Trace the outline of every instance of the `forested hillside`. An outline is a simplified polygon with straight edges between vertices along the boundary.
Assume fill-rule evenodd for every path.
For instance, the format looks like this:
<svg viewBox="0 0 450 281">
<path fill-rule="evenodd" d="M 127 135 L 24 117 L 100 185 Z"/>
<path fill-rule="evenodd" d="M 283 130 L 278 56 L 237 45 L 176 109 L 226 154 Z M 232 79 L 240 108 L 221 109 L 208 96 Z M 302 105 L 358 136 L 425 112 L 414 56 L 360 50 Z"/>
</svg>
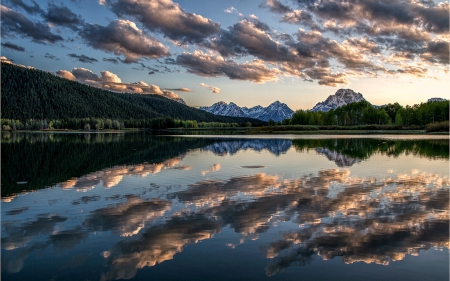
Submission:
<svg viewBox="0 0 450 281">
<path fill-rule="evenodd" d="M 161 96 L 111 92 L 58 77 L 50 73 L 33 69 L 29 69 L 6 63 L 1 63 L 1 111 L 2 119 L 10 119 L 23 121 L 31 119 L 47 119 L 60 120 L 72 118 L 104 118 L 117 119 L 122 121 L 131 120 L 144 120 L 166 118 L 188 120 L 194 120 L 198 122 L 218 122 L 243 124 L 249 122 L 257 126 L 265 123 L 255 119 L 219 116 L 187 106 Z"/>
<path fill-rule="evenodd" d="M 362 101 L 348 104 L 338 108 L 327 111 L 329 112 L 299 110 L 294 113 L 291 119 L 287 119 L 283 121 L 283 125 L 317 125 L 321 126 L 326 125 L 349 126 L 366 125 L 388 125 L 409 126 L 416 126 L 423 127 L 428 124 L 449 121 L 449 101 L 435 101 L 418 104 L 411 106 L 408 105 L 404 107 L 397 103 L 384 105 L 379 107 L 375 107 L 366 101 Z"/>
</svg>

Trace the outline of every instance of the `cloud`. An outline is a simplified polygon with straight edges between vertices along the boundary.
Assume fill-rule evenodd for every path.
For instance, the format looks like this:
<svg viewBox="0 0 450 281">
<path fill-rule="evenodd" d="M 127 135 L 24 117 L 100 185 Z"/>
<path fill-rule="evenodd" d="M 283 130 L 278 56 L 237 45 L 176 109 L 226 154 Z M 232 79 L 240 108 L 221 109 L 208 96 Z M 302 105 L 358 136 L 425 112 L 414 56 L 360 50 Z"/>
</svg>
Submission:
<svg viewBox="0 0 450 281">
<path fill-rule="evenodd" d="M 72 74 L 78 79 L 83 80 L 93 80 L 95 81 L 99 80 L 99 79 L 98 75 L 94 74 L 91 70 L 84 68 L 75 68 L 72 70 Z"/>
<path fill-rule="evenodd" d="M 69 54 L 68 55 L 68 56 L 77 60 L 78 61 L 85 63 L 89 63 L 93 64 L 94 62 L 98 62 L 98 60 L 94 58 L 83 55 L 77 55 L 73 53 Z"/>
<path fill-rule="evenodd" d="M 448 64 L 450 63 L 449 58 L 450 49 L 449 46 L 449 42 L 443 41 L 430 41 L 427 45 L 423 50 L 420 56 L 422 59 L 433 63 Z"/>
<path fill-rule="evenodd" d="M 145 33 L 137 27 L 134 22 L 127 20 L 119 20 L 112 22 L 106 27 L 94 24 L 85 25 L 83 29 L 80 32 L 80 36 L 85 40 L 87 44 L 96 49 L 102 50 L 116 54 L 117 55 L 125 55 L 125 63 L 137 62 L 141 58 L 157 58 L 170 55 L 168 48 L 155 38 Z"/>
<path fill-rule="evenodd" d="M 268 7 L 270 11 L 275 12 L 273 13 L 278 13 L 282 14 L 291 12 L 293 10 L 288 6 L 283 4 L 278 0 L 266 0 L 265 3 L 260 5 L 260 7 Z"/>
<path fill-rule="evenodd" d="M 110 62 L 114 64 L 118 64 L 119 62 L 120 61 L 114 58 L 103 58 L 103 61 L 108 62 Z"/>
<path fill-rule="evenodd" d="M 54 24 L 66 27 L 76 31 L 78 30 L 80 26 L 84 24 L 84 20 L 78 15 L 74 13 L 67 7 L 63 5 L 58 6 L 53 3 L 49 3 L 47 11 L 43 16 L 45 20 Z"/>
<path fill-rule="evenodd" d="M 213 93 L 218 94 L 219 94 L 221 90 L 220 89 L 220 88 L 212 86 L 210 86 L 204 83 L 200 83 L 200 86 L 205 87 L 212 91 Z"/>
<path fill-rule="evenodd" d="M 85 68 L 74 68 L 71 72 L 66 70 L 59 70 L 56 74 L 66 79 L 73 80 L 92 86 L 116 92 L 122 92 L 144 94 L 157 94 L 184 104 L 184 102 L 173 90 L 180 92 L 187 92 L 192 90 L 186 88 L 166 89 L 162 89 L 158 86 L 153 84 L 149 85 L 142 81 L 134 83 L 125 83 L 115 74 L 106 70 L 101 71 L 99 76 L 90 70 Z M 91 187 L 96 184 L 92 184 Z"/>
<path fill-rule="evenodd" d="M 363 0 L 347 1 L 297 0 L 291 2 L 296 3 L 299 9 L 294 9 L 276 0 L 266 0 L 261 6 L 280 16 L 280 21 L 298 25 L 300 28 L 295 40 L 291 36 L 284 34 L 277 34 L 273 37 L 283 40 L 284 44 L 277 43 L 270 34 L 274 32 L 258 33 L 256 25 L 247 20 L 243 20 L 226 30 L 220 38 L 213 38 L 207 47 L 219 52 L 224 56 L 237 56 L 252 55 L 264 61 L 278 65 L 280 70 L 309 80 L 313 77 L 318 77 L 321 85 L 336 85 L 349 82 L 346 78 L 347 74 L 363 77 L 372 77 L 390 72 L 380 62 L 390 63 L 400 68 L 397 74 L 412 74 L 423 78 L 427 75 L 415 66 L 414 58 L 420 58 L 429 65 L 449 64 L 449 53 L 447 40 L 450 4 L 446 2 L 436 4 L 432 1 L 427 2 L 395 0 L 391 1 L 377 0 L 361 1 Z M 345 67 L 345 72 L 330 74 L 330 70 L 324 68 L 337 67 Z M 241 40 L 247 36 L 250 40 Z"/>
<path fill-rule="evenodd" d="M 177 64 L 187 68 L 188 72 L 198 75 L 208 77 L 212 77 L 227 76 L 231 79 L 238 80 L 245 80 L 259 83 L 263 83 L 270 81 L 278 80 L 277 75 L 280 73 L 278 69 L 273 68 L 269 68 L 261 61 L 256 61 L 239 64 L 230 60 L 226 60 L 220 56 L 209 55 L 198 51 L 193 52 L 195 53 L 189 53 L 185 52 L 177 57 Z"/>
<path fill-rule="evenodd" d="M 180 88 L 166 89 L 170 91 L 183 92 L 194 92 L 194 91 L 188 88 L 184 87 L 185 88 Z"/>
<path fill-rule="evenodd" d="M 25 48 L 14 44 L 10 42 L 5 42 L 3 43 L 2 41 L 1 46 L 2 46 L 6 48 L 7 48 L 17 51 L 24 52 L 25 50 Z"/>
<path fill-rule="evenodd" d="M 315 68 L 308 69 L 304 72 L 308 77 L 312 79 L 317 80 L 319 85 L 324 85 L 329 86 L 336 87 L 343 84 L 347 84 L 350 82 L 346 79 L 345 74 L 339 73 L 332 73 L 330 68 L 321 68 L 317 67 Z"/>
<path fill-rule="evenodd" d="M 58 60 L 60 59 L 55 56 L 51 54 L 47 53 L 46 53 L 44 57 L 49 59 Z"/>
<path fill-rule="evenodd" d="M 234 7 L 232 6 L 224 10 L 225 13 L 238 13 L 238 10 Z"/>
<path fill-rule="evenodd" d="M 6 58 L 8 57 L 2 56 L 1 57 L 1 62 L 11 64 L 13 64 L 13 62 L 8 59 Z"/>
<path fill-rule="evenodd" d="M 420 67 L 408 66 L 404 66 L 404 67 L 397 70 L 397 73 L 406 74 L 418 77 L 425 77 L 428 71 L 426 68 Z"/>
<path fill-rule="evenodd" d="M 62 41 L 64 39 L 62 37 L 51 32 L 49 26 L 42 23 L 35 23 L 22 14 L 18 12 L 14 11 L 9 8 L 5 6 L 1 5 L 1 26 L 2 36 L 9 37 L 15 37 L 16 35 L 20 35 L 26 37 L 31 37 L 33 42 L 37 43 L 42 44 L 54 43 L 58 41 Z"/>
<path fill-rule="evenodd" d="M 252 55 L 260 59 L 267 61 L 274 61 L 294 59 L 293 54 L 283 45 L 277 42 L 269 35 L 268 31 L 269 27 L 258 20 L 253 20 L 243 19 L 228 29 L 223 31 L 221 36 L 212 40 L 206 46 L 217 51 L 224 57 L 240 55 Z"/>
<path fill-rule="evenodd" d="M 13 7 L 19 7 L 26 11 L 29 14 L 43 14 L 44 12 L 36 2 L 32 0 L 33 5 L 29 5 L 25 4 L 22 0 L 8 0 L 7 3 L 8 3 Z"/>
<path fill-rule="evenodd" d="M 213 35 L 220 33 L 220 24 L 216 23 L 210 19 L 204 17 L 193 13 L 185 12 L 180 5 L 169 0 L 108 0 L 109 7 L 120 17 L 127 16 L 132 16 L 142 23 L 145 27 L 152 31 L 160 32 L 170 39 L 183 42 L 196 43 L 200 42 Z"/>
</svg>

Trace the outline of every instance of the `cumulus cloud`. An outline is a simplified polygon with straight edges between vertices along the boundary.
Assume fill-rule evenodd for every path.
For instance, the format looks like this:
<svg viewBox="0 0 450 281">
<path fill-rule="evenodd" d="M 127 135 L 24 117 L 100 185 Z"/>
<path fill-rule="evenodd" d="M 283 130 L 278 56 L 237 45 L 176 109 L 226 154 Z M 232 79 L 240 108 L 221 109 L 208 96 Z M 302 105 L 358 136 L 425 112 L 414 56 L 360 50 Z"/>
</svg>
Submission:
<svg viewBox="0 0 450 281">
<path fill-rule="evenodd" d="M 394 0 L 394 1 L 375 0 L 367 1 L 331 1 L 313 0 L 291 1 L 297 5 L 297 10 L 277 0 L 267 0 L 260 6 L 280 16 L 280 21 L 298 25 L 300 29 L 295 38 L 285 34 L 277 34 L 276 38 L 283 40 L 282 44 L 277 42 L 267 33 L 256 32 L 256 25 L 245 19 L 226 30 L 220 38 L 211 40 L 209 47 L 219 52 L 224 56 L 252 55 L 262 60 L 277 64 L 282 71 L 310 80 L 317 78 L 320 85 L 336 85 L 348 83 L 347 76 L 371 77 L 390 72 L 380 62 L 388 63 L 400 68 L 397 74 L 410 74 L 425 78 L 426 73 L 417 68 L 413 59 L 418 58 L 430 65 L 449 64 L 449 53 L 447 40 L 450 4 L 445 2 L 436 4 L 432 1 L 427 2 Z M 345 67 L 346 71 L 330 74 L 329 68 L 334 66 Z M 339 41 L 329 38 L 330 34 L 343 40 Z M 249 36 L 249 40 L 241 40 Z"/>
<path fill-rule="evenodd" d="M 122 82 L 121 78 L 117 75 L 109 71 L 105 70 L 101 71 L 99 76 L 89 69 L 85 68 L 74 68 L 72 71 L 62 70 L 57 71 L 56 74 L 64 78 L 71 80 L 75 80 L 82 83 L 107 90 L 118 92 L 123 92 L 143 94 L 157 94 L 184 104 L 184 101 L 175 93 L 172 91 L 187 92 L 192 91 L 187 88 L 165 89 L 161 89 L 158 85 L 150 85 L 142 81 L 134 83 L 128 83 Z"/>
<path fill-rule="evenodd" d="M 63 5 L 59 6 L 53 3 L 49 3 L 48 6 L 47 12 L 43 14 L 45 20 L 54 24 L 66 27 L 71 29 L 75 31 L 79 29 L 80 26 L 84 24 L 84 20 L 78 15 L 74 13 L 67 7 Z"/>
<path fill-rule="evenodd" d="M 64 40 L 61 36 L 52 33 L 48 25 L 39 22 L 35 23 L 22 14 L 18 12 L 14 11 L 9 8 L 5 6 L 1 5 L 1 24 L 2 37 L 14 37 L 17 35 L 19 35 L 32 38 L 32 41 L 37 43 L 44 44 L 53 43 Z"/>
<path fill-rule="evenodd" d="M 195 43 L 200 42 L 212 35 L 220 33 L 220 24 L 202 16 L 184 11 L 179 4 L 174 3 L 170 0 L 108 0 L 109 7 L 120 17 L 125 16 L 132 16 L 142 23 L 145 27 L 152 31 L 156 31 L 160 32 L 169 38 L 177 41 Z"/>
<path fill-rule="evenodd" d="M 220 88 L 212 86 L 210 86 L 204 83 L 200 83 L 200 86 L 205 87 L 212 91 L 213 93 L 218 94 L 220 93 Z"/>
<path fill-rule="evenodd" d="M 17 51 L 24 52 L 25 50 L 25 48 L 21 46 L 19 46 L 10 42 L 5 42 L 3 43 L 2 41 L 1 46 L 4 46 L 2 47 L 6 48 Z"/>
<path fill-rule="evenodd" d="M 293 10 L 288 6 L 283 4 L 278 0 L 266 0 L 265 3 L 260 5 L 262 7 L 268 7 L 270 11 L 275 12 L 273 13 L 278 13 L 282 14 L 291 12 Z"/>
<path fill-rule="evenodd" d="M 233 6 L 230 7 L 224 10 L 225 13 L 238 13 L 238 10 Z"/>
<path fill-rule="evenodd" d="M 275 68 L 269 68 L 261 61 L 255 61 L 239 64 L 230 60 L 226 60 L 221 56 L 210 55 L 196 50 L 194 53 L 189 53 L 185 52 L 177 57 L 177 63 L 183 67 L 187 68 L 188 72 L 207 77 L 227 76 L 231 79 L 238 80 L 245 80 L 260 83 L 264 83 L 268 81 L 278 80 L 277 75 L 281 72 Z"/>
<path fill-rule="evenodd" d="M 1 62 L 11 64 L 13 64 L 13 62 L 8 59 L 6 58 L 8 57 L 2 56 L 1 57 Z"/>
<path fill-rule="evenodd" d="M 450 50 L 449 46 L 449 42 L 443 41 L 432 41 L 427 44 L 427 45 L 423 50 L 420 56 L 422 59 L 433 63 L 448 64 L 450 63 L 449 58 Z"/>
<path fill-rule="evenodd" d="M 107 27 L 94 24 L 85 25 L 83 29 L 80 32 L 81 37 L 85 40 L 87 44 L 94 48 L 125 56 L 125 62 L 128 63 L 136 62 L 141 58 L 157 58 L 170 55 L 168 48 L 155 38 L 145 33 L 137 27 L 133 21 L 119 19 L 118 21 L 112 22 Z"/>
</svg>

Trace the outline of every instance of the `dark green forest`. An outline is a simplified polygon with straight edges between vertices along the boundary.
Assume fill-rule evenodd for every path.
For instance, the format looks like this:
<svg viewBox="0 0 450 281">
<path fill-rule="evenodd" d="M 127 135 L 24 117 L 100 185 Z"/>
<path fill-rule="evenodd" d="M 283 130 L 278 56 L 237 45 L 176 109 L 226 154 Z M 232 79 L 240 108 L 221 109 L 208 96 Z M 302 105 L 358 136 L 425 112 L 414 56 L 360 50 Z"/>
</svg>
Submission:
<svg viewBox="0 0 450 281">
<path fill-rule="evenodd" d="M 68 126 L 78 122 L 73 129 L 83 129 L 87 118 L 91 126 L 108 122 L 117 123 L 109 126 L 115 128 L 120 126 L 130 128 L 159 127 L 166 128 L 174 125 L 177 119 L 184 121 L 207 122 L 238 124 L 243 127 L 248 121 L 254 126 L 262 125 L 266 122 L 249 118 L 239 118 L 216 115 L 190 107 L 158 95 L 148 95 L 111 92 L 58 77 L 48 72 L 25 68 L 5 63 L 1 63 L 1 109 L 2 119 L 17 120 L 23 125 L 28 124 L 35 127 L 26 129 L 48 125 L 51 121 Z M 35 122 L 44 123 L 36 126 Z"/>
<path fill-rule="evenodd" d="M 329 126 L 349 126 L 372 125 L 394 125 L 406 127 L 411 126 L 416 126 L 423 127 L 428 124 L 443 122 L 449 120 L 449 101 L 435 102 L 430 102 L 418 104 L 411 106 L 408 105 L 404 107 L 397 103 L 384 105 L 379 107 L 376 107 L 365 101 L 362 101 L 349 104 L 327 112 L 314 112 L 307 110 L 299 110 L 295 112 L 291 119 L 287 119 L 283 121 L 283 125 L 306 125 Z"/>
</svg>

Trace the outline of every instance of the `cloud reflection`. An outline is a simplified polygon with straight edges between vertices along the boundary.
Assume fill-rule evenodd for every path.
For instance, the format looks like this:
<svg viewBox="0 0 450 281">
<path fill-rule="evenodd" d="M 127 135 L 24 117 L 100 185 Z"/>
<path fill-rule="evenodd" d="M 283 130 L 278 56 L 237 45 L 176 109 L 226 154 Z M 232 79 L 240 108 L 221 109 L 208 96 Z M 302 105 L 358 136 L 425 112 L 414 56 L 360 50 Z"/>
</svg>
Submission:
<svg viewBox="0 0 450 281">
<path fill-rule="evenodd" d="M 89 232 L 100 231 L 111 231 L 120 235 L 121 236 L 132 236 L 137 234 L 145 225 L 147 223 L 154 221 L 163 215 L 166 211 L 170 209 L 171 202 L 159 199 L 154 199 L 147 201 L 135 196 L 128 196 L 126 202 L 118 204 L 108 207 L 95 210 L 83 224 Z"/>
<path fill-rule="evenodd" d="M 134 176 L 145 177 L 151 174 L 155 174 L 161 172 L 161 170 L 170 168 L 175 169 L 182 159 L 184 157 L 180 156 L 180 157 L 171 158 L 160 163 L 156 163 L 150 164 L 146 163 L 134 165 L 116 166 L 92 173 L 79 178 L 74 178 L 59 184 L 62 189 L 69 189 L 74 188 L 78 191 L 85 191 L 93 189 L 97 185 L 101 183 L 104 188 L 110 188 L 119 184 L 124 176 Z M 188 170 L 190 167 L 183 166 L 178 168 L 181 170 Z"/>
<path fill-rule="evenodd" d="M 199 241 L 212 238 L 214 234 L 220 232 L 222 224 L 214 220 L 201 215 L 186 215 L 179 217 L 174 217 L 163 225 L 155 226 L 145 231 L 138 240 L 128 241 L 120 241 L 112 250 L 102 253 L 108 259 L 107 263 L 113 266 L 111 270 L 102 275 L 101 280 L 126 279 L 130 279 L 134 277 L 138 269 L 148 266 L 153 266 L 162 262 L 173 259 L 176 254 L 181 252 L 186 245 L 196 243 Z"/>
</svg>

